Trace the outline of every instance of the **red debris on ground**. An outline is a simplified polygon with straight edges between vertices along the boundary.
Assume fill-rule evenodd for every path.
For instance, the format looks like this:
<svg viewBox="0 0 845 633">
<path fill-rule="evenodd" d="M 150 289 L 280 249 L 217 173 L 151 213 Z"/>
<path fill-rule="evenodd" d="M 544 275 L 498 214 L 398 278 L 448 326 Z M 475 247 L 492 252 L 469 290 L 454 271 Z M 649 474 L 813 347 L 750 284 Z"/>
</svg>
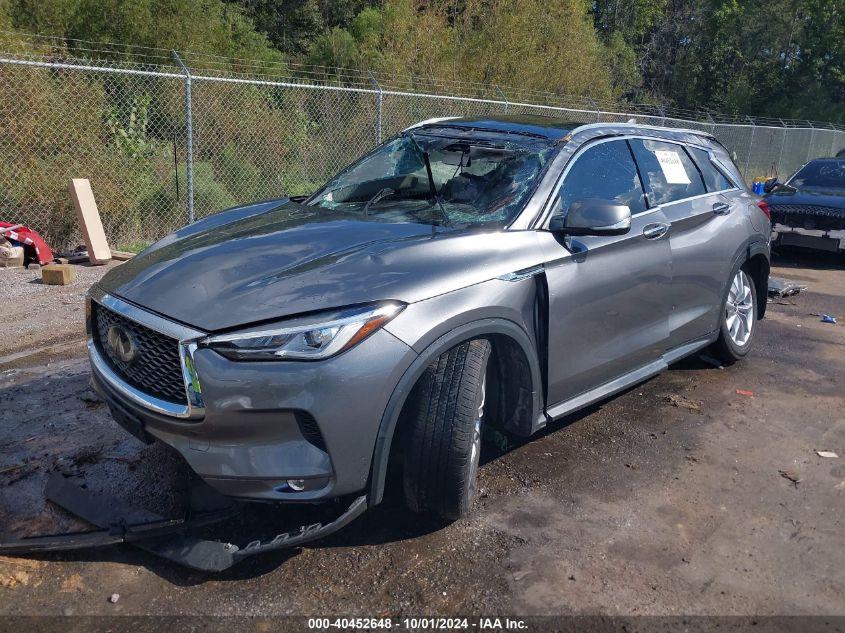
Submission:
<svg viewBox="0 0 845 633">
<path fill-rule="evenodd" d="M 24 248 L 27 261 L 37 262 L 42 265 L 52 262 L 54 258 L 52 251 L 43 239 L 37 232 L 22 225 L 5 222 L 0 221 L 0 234 L 7 239 L 19 242 Z"/>
</svg>

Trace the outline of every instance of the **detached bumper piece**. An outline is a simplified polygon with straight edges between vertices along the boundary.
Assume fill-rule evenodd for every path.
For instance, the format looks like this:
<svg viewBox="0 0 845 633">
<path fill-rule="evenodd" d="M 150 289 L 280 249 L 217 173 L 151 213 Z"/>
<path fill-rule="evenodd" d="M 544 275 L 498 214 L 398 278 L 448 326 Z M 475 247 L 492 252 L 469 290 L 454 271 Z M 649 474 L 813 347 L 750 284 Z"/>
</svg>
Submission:
<svg viewBox="0 0 845 633">
<path fill-rule="evenodd" d="M 223 506 L 218 499 L 204 499 L 201 492 L 192 495 L 190 512 L 183 517 L 168 519 L 146 510 L 129 507 L 106 494 L 92 492 L 76 485 L 57 472 L 49 477 L 45 490 L 46 498 L 71 513 L 92 524 L 96 529 L 87 531 L 26 537 L 10 542 L 0 543 L 0 554 L 18 554 L 85 549 L 127 543 L 176 563 L 199 571 L 216 572 L 223 571 L 249 556 L 296 546 L 327 536 L 347 525 L 367 509 L 366 495 L 356 498 L 338 518 L 327 524 L 316 523 L 277 535 L 268 540 L 253 540 L 242 548 L 232 543 L 199 538 L 188 534 L 191 530 L 219 523 L 238 516 L 238 504 L 227 500 Z"/>
</svg>

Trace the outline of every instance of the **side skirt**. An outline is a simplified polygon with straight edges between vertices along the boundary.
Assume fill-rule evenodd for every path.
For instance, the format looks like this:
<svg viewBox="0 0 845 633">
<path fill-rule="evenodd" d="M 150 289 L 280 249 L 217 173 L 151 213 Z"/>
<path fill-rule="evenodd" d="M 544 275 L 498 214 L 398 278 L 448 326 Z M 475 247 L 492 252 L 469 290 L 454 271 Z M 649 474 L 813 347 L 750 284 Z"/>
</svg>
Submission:
<svg viewBox="0 0 845 633">
<path fill-rule="evenodd" d="M 547 408 L 548 417 L 555 419 L 568 415 L 594 403 L 609 397 L 660 373 L 670 365 L 690 355 L 712 343 L 715 339 L 715 333 L 704 338 L 695 340 L 668 351 L 659 359 L 581 394 L 570 399 L 553 405 Z"/>
</svg>

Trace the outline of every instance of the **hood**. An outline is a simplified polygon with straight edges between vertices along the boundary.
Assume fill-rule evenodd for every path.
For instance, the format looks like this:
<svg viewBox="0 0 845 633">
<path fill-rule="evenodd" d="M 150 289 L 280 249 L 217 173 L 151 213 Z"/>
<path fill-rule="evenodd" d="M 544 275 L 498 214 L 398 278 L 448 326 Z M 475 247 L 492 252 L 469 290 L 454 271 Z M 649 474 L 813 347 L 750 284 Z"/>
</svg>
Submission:
<svg viewBox="0 0 845 633">
<path fill-rule="evenodd" d="M 810 189 L 790 190 L 786 188 L 779 188 L 764 197 L 765 200 L 771 205 L 816 205 L 830 207 L 835 207 L 845 209 L 845 190 L 822 189 L 818 190 Z"/>
<path fill-rule="evenodd" d="M 107 292 L 175 320 L 205 331 L 215 331 L 320 310 L 389 299 L 411 303 L 531 266 L 541 261 L 533 232 L 446 229 L 422 224 L 388 222 L 313 208 L 290 201 L 276 201 L 234 209 L 206 219 L 179 230 L 104 276 L 99 285 Z"/>
</svg>

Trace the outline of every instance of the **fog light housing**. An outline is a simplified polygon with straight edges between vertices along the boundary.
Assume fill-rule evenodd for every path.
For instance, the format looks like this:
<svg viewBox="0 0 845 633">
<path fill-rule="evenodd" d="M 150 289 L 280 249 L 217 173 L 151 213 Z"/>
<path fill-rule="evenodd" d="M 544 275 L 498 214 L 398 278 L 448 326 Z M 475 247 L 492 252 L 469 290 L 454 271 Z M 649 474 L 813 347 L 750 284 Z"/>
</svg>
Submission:
<svg viewBox="0 0 845 633">
<path fill-rule="evenodd" d="M 304 493 L 316 491 L 326 487 L 330 481 L 330 477 L 315 477 L 317 478 L 297 479 L 288 479 L 282 484 L 275 488 L 277 492 L 288 493 Z"/>
<path fill-rule="evenodd" d="M 304 491 L 306 487 L 306 480 L 300 479 L 289 479 L 286 483 L 287 486 L 291 491 L 298 492 Z"/>
</svg>

